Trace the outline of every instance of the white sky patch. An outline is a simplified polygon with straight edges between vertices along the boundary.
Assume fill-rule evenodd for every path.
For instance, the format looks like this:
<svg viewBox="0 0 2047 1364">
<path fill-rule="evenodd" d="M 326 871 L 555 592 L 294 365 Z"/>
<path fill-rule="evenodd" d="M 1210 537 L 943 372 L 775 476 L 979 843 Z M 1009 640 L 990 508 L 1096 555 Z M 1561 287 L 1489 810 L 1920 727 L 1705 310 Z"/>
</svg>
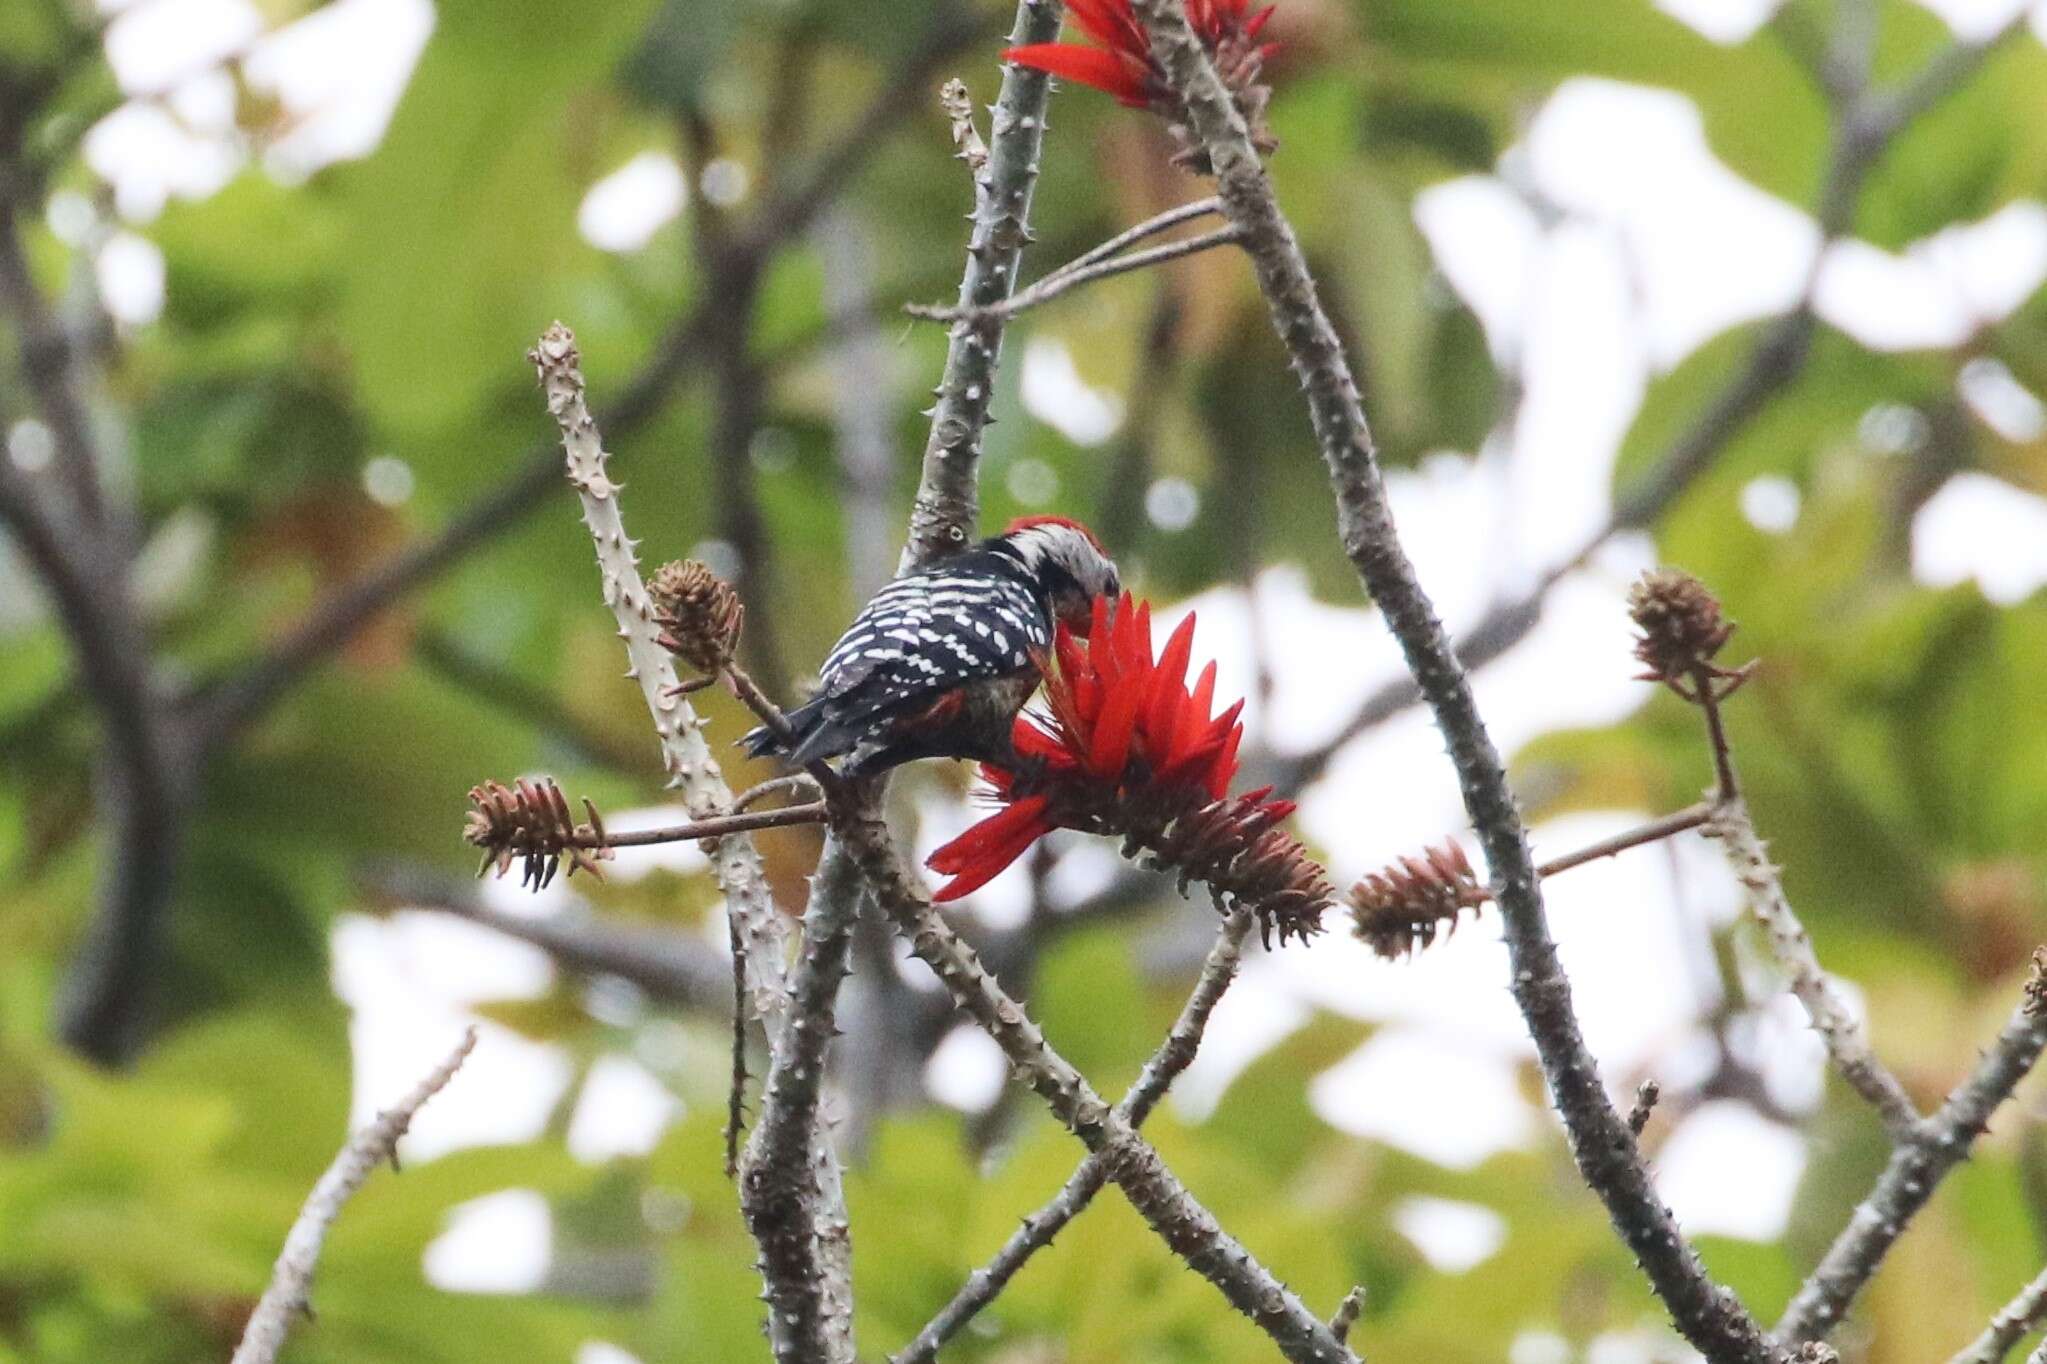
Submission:
<svg viewBox="0 0 2047 1364">
<path fill-rule="evenodd" d="M 263 32 L 264 22 L 260 11 L 247 0 L 147 0 L 129 7 L 109 25 L 104 40 L 108 61 L 122 90 L 132 94 L 164 94 L 180 81 L 203 72 L 246 47 Z"/>
<path fill-rule="evenodd" d="M 628 252 L 642 249 L 659 229 L 680 216 L 687 199 L 687 181 L 674 156 L 651 150 L 641 153 L 589 188 L 578 210 L 578 229 L 586 240 L 600 249 L 613 252 Z"/>
<path fill-rule="evenodd" d="M 1658 1152 L 1654 1164 L 1657 1186 L 1686 1232 L 1718 1234 L 1754 1241 L 1771 1241 L 1782 1235 L 1806 1160 L 1805 1143 L 1797 1132 L 1761 1117 L 1746 1105 L 1728 1099 L 1709 1102 L 1689 1114 Z"/>
<path fill-rule="evenodd" d="M 1316 1112 L 1335 1127 L 1356 1135 L 1374 1138 L 1454 1169 L 1472 1169 L 1490 1156 L 1527 1145 L 1536 1133 L 1532 1115 L 1518 1088 L 1514 1064 L 1482 1051 L 1455 1046 L 1436 1034 L 1411 1027 L 1381 1031 L 1340 1064 L 1318 1076 L 1310 1085 L 1310 1100 Z"/>
<path fill-rule="evenodd" d="M 160 315 L 165 301 L 166 267 L 162 253 L 153 242 L 130 231 L 112 233 L 94 258 L 96 284 L 102 302 L 109 315 L 122 324 L 137 326 L 153 322 Z"/>
<path fill-rule="evenodd" d="M 2047 500 L 1982 473 L 1966 472 L 1948 481 L 1918 512 L 1912 527 L 1912 562 L 1915 579 L 1928 586 L 1947 587 L 1973 578 L 1992 601 L 2008 605 L 2025 599 L 2047 581 Z"/>
<path fill-rule="evenodd" d="M 546 1200 L 534 1190 L 513 1189 L 477 1198 L 452 1210 L 447 1230 L 426 1248 L 422 1262 L 427 1279 L 438 1288 L 456 1292 L 517 1294 L 535 1292 L 543 1283 L 551 1261 L 552 1219 Z"/>
<path fill-rule="evenodd" d="M 1740 505 L 1744 516 L 1754 527 L 1767 533 L 1780 534 L 1787 532 L 1795 526 L 1801 505 L 1801 497 L 1797 484 L 1788 477 L 1773 474 L 1760 476 L 1745 484 L 1740 495 Z"/>
<path fill-rule="evenodd" d="M 1088 386 L 1082 378 L 1065 343 L 1051 336 L 1035 335 L 1022 350 L 1020 375 L 1021 401 L 1026 411 L 1077 445 L 1096 446 L 1108 440 L 1120 426 L 1124 414 L 1121 396 Z"/>
<path fill-rule="evenodd" d="M 354 1010 L 350 1031 L 355 1068 L 350 1125 L 359 1126 L 407 1091 L 445 1055 L 472 1018 L 466 1006 L 486 999 L 532 997 L 546 990 L 553 977 L 552 966 L 538 949 L 444 915 L 405 911 L 383 920 L 355 914 L 341 916 L 332 935 L 333 980 L 337 995 Z M 569 1060 L 560 1048 L 531 1042 L 500 1026 L 482 1023 L 476 1049 L 445 1090 L 416 1119 L 402 1149 L 409 1158 L 424 1159 L 467 1146 L 528 1139 L 538 1134 L 569 1081 Z"/>
<path fill-rule="evenodd" d="M 380 141 L 435 23 L 431 0 L 335 0 L 257 41 L 242 68 L 252 89 L 275 96 L 291 119 L 290 130 L 269 146 L 265 164 L 287 182 L 301 180 L 327 164 L 368 155 Z"/>
<path fill-rule="evenodd" d="M 193 132 L 208 135 L 229 135 L 236 131 L 237 92 L 232 77 L 223 69 L 213 68 L 184 80 L 171 90 L 165 102 L 173 114 Z"/>
<path fill-rule="evenodd" d="M 1956 32 L 1957 36 L 1969 41 L 1980 41 L 1993 35 L 2014 17 L 2026 9 L 2031 0 L 1918 0 L 1928 9 L 1941 16 Z M 2047 21 L 2047 6 L 2037 6 L 2034 12 L 2035 24 Z"/>
<path fill-rule="evenodd" d="M 1731 45 L 1745 41 L 1774 14 L 1781 0 L 1656 0 L 1657 8 L 1679 19 L 1716 42 Z"/>
<path fill-rule="evenodd" d="M 226 185 L 243 164 L 240 152 L 228 138 L 195 135 L 158 104 L 130 101 L 111 112 L 86 133 L 82 152 L 87 165 L 114 188 L 115 205 L 123 217 L 142 223 L 155 218 L 172 196 L 193 200 L 208 197 Z"/>
<path fill-rule="evenodd" d="M 1310 1016 L 1281 972 L 1273 969 L 1273 957 L 1254 952 L 1244 964 L 1238 980 L 1217 1005 L 1196 1057 L 1170 1092 L 1174 1111 L 1188 1121 L 1199 1121 L 1214 1111 L 1232 1081 L 1257 1059 L 1306 1022 Z M 1188 911 L 1198 911 L 1202 906 L 1190 905 Z"/>
<path fill-rule="evenodd" d="M 1987 356 L 1979 356 L 1964 364 L 1957 377 L 1960 394 L 1974 412 L 2003 438 L 2014 443 L 2032 443 L 2047 435 L 2047 404 L 2022 384 L 2002 362 Z"/>
<path fill-rule="evenodd" d="M 1482 322 L 1496 363 L 1509 363 L 1523 351 L 1522 332 L 1543 238 L 1542 227 L 1528 204 L 1503 181 L 1491 175 L 1468 175 L 1426 188 L 1416 196 L 1412 213 L 1441 271 Z"/>
<path fill-rule="evenodd" d="M 1859 241 L 1840 242 L 1830 250 L 1817 280 L 1816 307 L 1821 316 L 1872 348 L 1890 350 L 1954 347 L 2009 314 L 2047 279 L 2047 209 L 2031 201 L 2011 204 L 1979 223 L 1953 226 L 1911 245 L 1899 256 Z"/>
<path fill-rule="evenodd" d="M 1411 1196 L 1400 1201 L 1391 1210 L 1392 1225 L 1418 1248 L 1433 1268 L 1454 1275 L 1467 1271 L 1495 1255 L 1505 1240 L 1508 1228 L 1504 1218 L 1484 1205 L 1429 1196 Z"/>
<path fill-rule="evenodd" d="M 935 1101 L 963 1112 L 980 1113 L 991 1107 L 1000 1096 L 1007 1074 L 1007 1063 L 997 1043 L 978 1027 L 963 1024 L 949 1032 L 927 1060 L 924 1076 L 926 1090 Z"/>
<path fill-rule="evenodd" d="M 574 1359 L 574 1364 L 643 1364 L 638 1357 L 616 1344 L 602 1341 L 590 1341 L 581 1345 Z"/>
<path fill-rule="evenodd" d="M 1534 182 L 1563 208 L 1614 227 L 1640 297 L 1642 330 L 1652 361 L 1666 368 L 1712 335 L 1739 322 L 1782 311 L 1798 298 L 1819 242 L 1810 216 L 1739 178 L 1711 153 L 1695 106 L 1677 94 L 1600 79 L 1575 77 L 1559 86 L 1529 128 L 1527 147 Z"/>
<path fill-rule="evenodd" d="M 618 1054 L 597 1058 L 588 1071 L 566 1137 L 569 1152 L 581 1161 L 596 1163 L 623 1156 L 639 1156 L 651 1151 L 670 1124 L 682 1115 L 683 1104 L 642 1065 Z"/>
</svg>

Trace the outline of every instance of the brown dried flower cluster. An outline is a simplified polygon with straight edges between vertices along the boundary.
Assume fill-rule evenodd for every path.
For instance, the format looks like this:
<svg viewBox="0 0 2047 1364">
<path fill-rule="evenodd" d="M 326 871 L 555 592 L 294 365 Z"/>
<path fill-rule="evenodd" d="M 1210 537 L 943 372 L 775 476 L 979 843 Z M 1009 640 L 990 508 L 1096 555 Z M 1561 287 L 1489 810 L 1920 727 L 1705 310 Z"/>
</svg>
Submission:
<svg viewBox="0 0 2047 1364">
<path fill-rule="evenodd" d="M 650 579 L 646 587 L 663 631 L 660 644 L 705 675 L 717 674 L 732 660 L 743 626 L 745 610 L 735 590 L 701 561 L 690 560 L 665 563 Z"/>
<path fill-rule="evenodd" d="M 1663 682 L 1687 696 L 1694 694 L 1683 685 L 1730 679 L 1737 685 L 1747 677 L 1747 669 L 1725 669 L 1712 661 L 1734 632 L 1736 626 L 1725 618 L 1720 603 L 1699 580 L 1682 571 L 1665 569 L 1647 573 L 1630 589 L 1629 612 L 1640 633 L 1633 652 L 1645 669 L 1640 679 Z"/>
<path fill-rule="evenodd" d="M 502 877 L 516 859 L 521 862 L 522 884 L 538 889 L 550 883 L 564 858 L 568 859 L 570 876 L 580 869 L 602 878 L 598 863 L 612 856 L 600 814 L 587 798 L 583 802 L 589 822 L 577 825 L 562 791 L 551 778 L 532 782 L 522 778 L 510 787 L 491 779 L 469 790 L 472 807 L 465 821 L 464 840 L 484 850 L 479 877 L 494 866 Z"/>
<path fill-rule="evenodd" d="M 1269 801 L 1269 789 L 1195 804 L 1168 799 L 1124 805 L 1120 818 L 1126 858 L 1142 854 L 1144 863 L 1154 869 L 1174 871 L 1182 896 L 1195 881 L 1206 886 L 1219 911 L 1238 905 L 1253 911 L 1267 947 L 1275 930 L 1282 947 L 1293 937 L 1304 941 L 1322 930 L 1321 915 L 1334 901 L 1334 891 L 1323 870 L 1297 838 L 1279 826 L 1293 808 L 1290 802 Z"/>
<path fill-rule="evenodd" d="M 1353 916 L 1353 934 L 1385 959 L 1398 959 L 1431 945 L 1439 933 L 1453 933 L 1463 912 L 1479 909 L 1489 898 L 1460 846 L 1451 840 L 1415 856 L 1408 856 L 1357 881 L 1347 897 Z"/>
</svg>

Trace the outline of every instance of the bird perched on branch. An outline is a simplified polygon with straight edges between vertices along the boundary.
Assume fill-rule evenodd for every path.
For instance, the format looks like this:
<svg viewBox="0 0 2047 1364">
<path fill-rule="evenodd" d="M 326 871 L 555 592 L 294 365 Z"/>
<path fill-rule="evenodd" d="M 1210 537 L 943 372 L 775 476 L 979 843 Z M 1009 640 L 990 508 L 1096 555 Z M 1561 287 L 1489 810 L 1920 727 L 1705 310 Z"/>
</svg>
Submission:
<svg viewBox="0 0 2047 1364">
<path fill-rule="evenodd" d="M 1088 633 L 1094 599 L 1120 593 L 1119 573 L 1094 534 L 1078 522 L 1050 515 L 1018 518 L 1003 533 L 886 585 L 869 601 L 824 660 L 818 694 L 786 716 L 797 738 L 793 748 L 763 726 L 741 740 L 750 755 L 782 754 L 795 766 L 844 755 L 843 775 L 863 777 L 924 756 L 1007 761 L 1015 715 L 1040 683 L 1040 663 L 1061 620 L 1082 637 Z"/>
</svg>

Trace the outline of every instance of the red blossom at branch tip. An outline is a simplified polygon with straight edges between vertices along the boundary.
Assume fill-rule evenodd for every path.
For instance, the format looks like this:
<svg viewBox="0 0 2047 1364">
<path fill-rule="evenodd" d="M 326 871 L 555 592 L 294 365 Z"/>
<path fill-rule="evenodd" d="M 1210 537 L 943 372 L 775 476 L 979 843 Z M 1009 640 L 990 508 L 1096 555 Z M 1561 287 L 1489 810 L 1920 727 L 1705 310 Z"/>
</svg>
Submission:
<svg viewBox="0 0 2047 1364">
<path fill-rule="evenodd" d="M 1181 109 L 1151 51 L 1149 36 L 1127 0 L 1068 0 L 1067 9 L 1078 28 L 1097 44 L 1043 43 L 1005 49 L 1004 59 L 1106 92 L 1128 107 L 1150 109 L 1166 119 L 1182 150 L 1175 159 L 1204 174 L 1210 169 L 1198 139 L 1188 129 Z M 1271 93 L 1261 80 L 1264 62 L 1277 50 L 1278 43 L 1258 41 L 1274 11 L 1272 4 L 1253 12 L 1249 0 L 1183 0 L 1188 22 L 1236 100 L 1259 150 L 1268 153 L 1276 146 L 1263 118 Z"/>
<path fill-rule="evenodd" d="M 1206 883 L 1219 903 L 1245 904 L 1284 940 L 1313 933 L 1333 894 L 1321 869 L 1280 825 L 1294 810 L 1293 802 L 1270 799 L 1270 788 L 1230 797 L 1242 732 L 1240 700 L 1212 717 L 1217 666 L 1212 662 L 1187 686 L 1195 617 L 1184 618 L 1154 660 L 1149 605 L 1124 594 L 1111 615 L 1106 599 L 1097 599 L 1086 639 L 1061 624 L 1051 657 L 1040 660 L 1049 716 L 1019 715 L 1013 731 L 1014 764 L 981 767 L 1000 809 L 931 855 L 927 865 L 950 878 L 934 898 L 953 901 L 986 884 L 1046 833 L 1061 827 L 1123 837 L 1127 853 L 1179 873 L 1182 892 L 1191 880 Z"/>
</svg>

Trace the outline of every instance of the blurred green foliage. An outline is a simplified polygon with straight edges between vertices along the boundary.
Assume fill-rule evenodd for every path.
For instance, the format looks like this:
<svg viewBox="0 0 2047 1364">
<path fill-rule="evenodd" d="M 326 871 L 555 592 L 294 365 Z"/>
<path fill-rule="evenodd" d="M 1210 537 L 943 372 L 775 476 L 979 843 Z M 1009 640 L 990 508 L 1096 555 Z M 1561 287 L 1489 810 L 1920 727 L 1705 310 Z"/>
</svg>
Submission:
<svg viewBox="0 0 2047 1364">
<path fill-rule="evenodd" d="M 589 186 L 647 148 L 689 154 L 692 125 L 762 193 L 843 131 L 943 7 L 633 1 L 584 7 L 450 0 L 376 152 L 288 186 L 256 169 L 141 226 L 167 264 L 165 311 L 106 354 L 102 415 L 121 433 L 145 530 L 202 524 L 204 549 L 160 593 L 160 648 L 189 677 L 234 669 L 333 585 L 456 515 L 547 437 L 521 351 L 557 315 L 575 323 L 600 401 L 625 386 L 707 288 L 697 201 L 638 252 L 600 252 L 576 228 Z M 476 779 L 544 769 L 604 805 L 653 797 L 656 757 L 598 606 L 585 532 L 558 498 L 384 616 L 209 766 L 180 872 L 156 1038 L 132 1071 L 99 1072 L 50 1040 L 51 1003 L 93 901 L 95 728 L 54 625 L 14 618 L 0 644 L 0 867 L 0 1364 L 176 1364 L 225 1358 L 299 1202 L 342 1137 L 350 1083 L 346 1012 L 329 987 L 328 936 L 339 915 L 381 910 L 363 869 L 396 863 L 459 871 L 461 793 Z M 1879 355 L 1822 326 L 1804 375 L 1729 445 L 1655 531 L 1659 552 L 1715 586 L 1767 667 L 1731 714 L 1752 805 L 1828 963 L 1866 990 L 1880 1046 L 1922 1101 L 1954 1082 L 2002 1013 L 2047 918 L 2047 604 L 1915 586 L 1898 551 L 1916 458 L 1872 453 L 1862 430 L 1872 409 L 1899 404 L 1958 434 L 1938 458 L 2047 493 L 2047 442 L 2010 440 L 1956 402 L 1960 367 L 1985 355 L 2047 390 L 2047 295 L 1955 350 Z M 1547 93 L 1581 75 L 1667 87 L 1694 100 L 1715 154 L 1759 188 L 1809 207 L 1829 155 L 1824 103 L 1800 61 L 1830 7 L 1805 0 L 1740 44 L 1714 44 L 1642 0 L 1282 0 L 1274 173 L 1353 349 L 1389 462 L 1478 448 L 1512 402 L 1474 317 L 1443 284 L 1411 213 L 1424 187 L 1493 168 Z M 583 1341 L 612 1339 L 651 1364 L 764 1358 L 750 1244 L 719 1166 L 722 1023 L 685 1014 L 686 1063 L 667 1075 L 689 1109 L 649 1156 L 593 1167 L 568 1155 L 559 1116 L 533 1143 L 468 1150 L 372 1180 L 336 1230 L 295 1362 L 569 1360 Z M 1158 1116 L 1159 1146 L 1222 1220 L 1315 1304 L 1370 1287 L 1361 1337 L 1374 1359 L 1496 1363 L 1529 1330 L 1586 1343 L 1661 1317 L 1556 1138 L 1459 1172 L 1330 1129 L 1307 1105 L 1307 1083 L 1363 1041 L 1364 1025 L 1321 1014 L 1254 1063 L 1199 1125 Z M 1144 422 L 1091 449 L 1023 416 L 1006 366 L 983 474 L 988 522 L 1038 506 L 1022 468 L 1050 470 L 1056 508 L 1103 518 L 1141 586 L 1162 599 L 1293 562 L 1328 599 L 1355 603 L 1301 408 L 1246 271 L 1218 254 L 1106 284 L 1022 323 L 1009 352 L 1051 337 Z M 1000 1130 L 928 1109 L 885 1117 L 850 1176 L 863 1350 L 895 1349 L 1072 1169 L 1074 1144 L 1024 1104 Z M 775 621 L 792 672 L 819 654 L 854 602 L 835 423 L 843 379 L 822 341 L 840 329 L 814 238 L 797 238 L 769 263 L 739 345 L 761 369 L 760 429 L 749 446 L 779 592 L 751 609 Z M 1265 1342 L 1107 1195 L 949 1353 L 962 1361 L 1231 1361 L 1267 1357 Z M 967 191 L 935 114 L 914 102 L 836 208 L 868 254 L 893 467 L 881 497 L 906 508 L 943 334 L 896 323 L 893 306 L 955 288 Z M 2002 1138 L 1955 1178 L 1876 1284 L 1850 1348 L 1872 1364 L 1945 1357 L 2042 1258 L 2041 1158 Z M 1854 232 L 1887 250 L 2047 190 L 2047 51 L 2023 36 L 1897 140 L 1860 200 Z M 1153 128 L 1105 100 L 1060 97 L 1038 198 L 1039 269 L 1186 193 Z M 1690 712 L 1665 696 L 1613 729 L 1545 735 L 1515 759 L 1538 814 L 1687 804 L 1709 776 Z M 1029 993 L 1049 1035 L 1108 1090 L 1134 1077 L 1185 987 L 1143 972 L 1127 931 L 1071 936 L 1041 962 Z M 635 1264 L 633 1293 L 453 1294 L 426 1284 L 420 1256 L 461 1203 L 507 1187 L 538 1191 L 556 1211 L 556 1269 L 607 1255 Z M 714 437 L 722 393 L 695 363 L 616 453 L 633 523 L 658 559 L 730 534 Z M 1767 1318 L 1787 1297 L 1881 1160 L 1871 1120 L 1834 1086 L 1820 1115 L 1792 1230 L 1780 1245 L 1708 1240 L 1706 1260 Z M 1748 327 L 1710 342 L 1651 384 L 1616 478 L 1644 471 L 1747 356 Z M 1506 1220 L 1505 1246 L 1474 1272 L 1435 1272 L 1390 1221 L 1414 1194 L 1480 1203 Z M 77 138 L 115 96 L 92 62 L 61 85 L 24 144 L 50 160 L 50 189 L 102 197 Z M 588 1063 L 634 1039 L 567 989 L 493 1014 Z M 0 4 L 0 57 L 22 72 L 60 60 L 71 32 L 53 4 Z M 1885 0 L 1877 73 L 1904 80 L 1953 38 L 1909 0 Z M 702 880 L 593 890 L 607 914 L 672 924 L 704 910 Z M 1789 533 L 1765 535 L 1740 514 L 1741 490 L 1762 473 L 1791 479 L 1802 507 Z M 1131 497 L 1166 474 L 1203 492 L 1192 526 L 1161 531 Z M 88 266 L 31 213 L 29 249 L 41 285 L 58 297 Z M 991 98 L 999 3 L 977 0 L 986 38 L 948 64 Z M 399 508 L 365 495 L 364 465 L 390 455 L 415 479 Z M 764 841 L 792 904 L 814 846 L 789 833 Z M 451 676 L 419 646 L 431 637 L 488 661 L 496 685 Z M 242 131 L 259 150 L 284 116 L 242 88 Z M 9 370 L 0 419 L 29 411 Z"/>
</svg>

